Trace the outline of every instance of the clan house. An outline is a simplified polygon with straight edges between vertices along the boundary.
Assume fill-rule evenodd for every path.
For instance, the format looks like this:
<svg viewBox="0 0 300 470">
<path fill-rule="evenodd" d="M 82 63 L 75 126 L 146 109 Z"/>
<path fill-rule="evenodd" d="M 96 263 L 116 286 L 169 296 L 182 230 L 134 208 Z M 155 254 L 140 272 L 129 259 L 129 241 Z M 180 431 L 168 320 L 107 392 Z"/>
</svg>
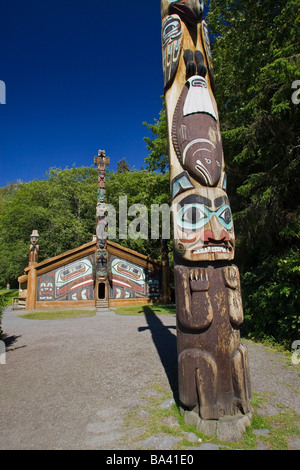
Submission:
<svg viewBox="0 0 300 470">
<path fill-rule="evenodd" d="M 33 230 L 30 240 L 29 261 L 23 275 L 18 278 L 19 284 L 19 305 L 23 304 L 27 310 L 57 308 L 80 307 L 94 307 L 101 309 L 129 304 L 144 304 L 161 302 L 169 303 L 169 282 L 168 277 L 169 269 L 167 257 L 161 262 L 155 261 L 144 255 L 124 247 L 107 239 L 106 193 L 105 182 L 105 168 L 110 163 L 103 150 L 99 150 L 98 156 L 93 160 L 98 169 L 98 180 L 96 218 L 96 234 L 90 242 L 55 257 L 39 262 L 38 258 L 39 244 L 39 235 L 37 230 Z"/>
</svg>

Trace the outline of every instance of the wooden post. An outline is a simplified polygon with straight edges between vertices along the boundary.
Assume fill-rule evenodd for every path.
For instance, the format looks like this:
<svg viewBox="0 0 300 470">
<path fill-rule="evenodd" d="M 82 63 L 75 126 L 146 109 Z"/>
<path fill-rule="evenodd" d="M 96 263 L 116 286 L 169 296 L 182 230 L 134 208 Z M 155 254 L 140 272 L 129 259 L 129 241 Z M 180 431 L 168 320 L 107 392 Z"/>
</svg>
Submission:
<svg viewBox="0 0 300 470">
<path fill-rule="evenodd" d="M 32 264 L 28 272 L 27 288 L 26 307 L 27 310 L 34 310 L 36 305 L 37 287 L 37 271 L 34 265 L 35 264 Z"/>
<path fill-rule="evenodd" d="M 250 383 L 247 350 L 241 343 L 239 329 L 243 321 L 243 314 L 238 267 L 231 263 L 234 257 L 235 237 L 231 210 L 227 192 L 225 168 L 217 104 L 214 95 L 214 80 L 207 24 L 202 20 L 203 2 L 198 0 L 161 0 L 163 70 L 168 129 L 170 173 L 173 208 L 175 293 L 176 297 L 179 392 L 179 399 L 186 422 L 193 423 L 205 433 L 216 435 L 223 440 L 235 440 L 241 438 L 246 426 L 251 423 L 250 400 Z"/>
<path fill-rule="evenodd" d="M 105 156 L 105 151 L 99 149 L 98 156 L 94 157 L 94 163 L 98 168 L 98 179 L 97 202 L 96 217 L 97 223 L 97 227 L 96 231 L 97 237 L 96 266 L 95 297 L 95 301 L 97 309 L 106 308 L 109 306 L 109 292 L 108 269 L 108 261 L 107 246 L 106 242 L 107 238 L 107 226 L 106 203 L 106 194 L 105 173 L 106 165 L 109 165 L 110 159 Z"/>
</svg>

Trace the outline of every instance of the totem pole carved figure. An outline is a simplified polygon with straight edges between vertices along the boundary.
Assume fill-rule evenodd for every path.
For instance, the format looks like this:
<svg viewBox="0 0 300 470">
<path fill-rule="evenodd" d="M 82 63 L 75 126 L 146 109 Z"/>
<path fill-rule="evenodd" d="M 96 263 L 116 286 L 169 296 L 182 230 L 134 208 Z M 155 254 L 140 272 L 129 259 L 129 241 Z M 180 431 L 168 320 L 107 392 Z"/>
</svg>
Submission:
<svg viewBox="0 0 300 470">
<path fill-rule="evenodd" d="M 96 300 L 107 300 L 108 294 L 107 295 L 108 268 L 107 263 L 108 259 L 106 243 L 107 239 L 107 219 L 106 210 L 107 212 L 105 193 L 106 195 L 105 174 L 106 165 L 109 165 L 110 159 L 105 156 L 105 151 L 99 149 L 98 156 L 94 157 L 94 163 L 98 168 L 98 179 L 97 202 L 96 216 L 97 224 L 96 232 L 97 240 L 96 263 Z M 101 291 L 99 285 L 104 287 Z"/>
<path fill-rule="evenodd" d="M 33 230 L 31 235 L 30 238 L 31 245 L 30 243 L 29 260 L 29 264 L 36 263 L 38 262 L 39 245 L 38 244 L 39 239 L 39 235 L 37 230 Z"/>
<path fill-rule="evenodd" d="M 239 328 L 243 322 L 243 312 L 238 268 L 232 263 L 235 247 L 235 236 L 231 210 L 227 193 L 225 167 L 217 105 L 214 96 L 214 80 L 207 24 L 202 20 L 204 2 L 197 0 L 161 0 L 163 68 L 164 83 L 168 125 L 169 154 L 172 200 L 173 204 L 174 251 L 179 387 L 179 399 L 183 409 L 197 414 L 200 420 L 219 420 L 224 417 L 248 415 L 250 411 L 250 386 L 247 350 L 241 343 Z"/>
</svg>

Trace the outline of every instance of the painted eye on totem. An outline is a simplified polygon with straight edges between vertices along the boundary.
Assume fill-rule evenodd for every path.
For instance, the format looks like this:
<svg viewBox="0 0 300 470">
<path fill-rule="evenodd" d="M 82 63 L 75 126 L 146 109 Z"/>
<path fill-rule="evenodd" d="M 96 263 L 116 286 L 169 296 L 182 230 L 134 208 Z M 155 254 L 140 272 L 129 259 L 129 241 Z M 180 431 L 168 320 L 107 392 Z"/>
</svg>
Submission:
<svg viewBox="0 0 300 470">
<path fill-rule="evenodd" d="M 226 206 L 219 214 L 218 216 L 220 221 L 227 229 L 231 229 L 233 226 L 232 216 L 231 209 L 228 207 L 230 206 Z"/>
<path fill-rule="evenodd" d="M 182 229 L 187 230 L 196 230 L 204 226 L 207 222 L 209 218 L 205 212 L 203 205 L 195 204 L 191 204 L 193 205 L 188 205 L 183 207 L 178 216 L 178 224 Z"/>
</svg>

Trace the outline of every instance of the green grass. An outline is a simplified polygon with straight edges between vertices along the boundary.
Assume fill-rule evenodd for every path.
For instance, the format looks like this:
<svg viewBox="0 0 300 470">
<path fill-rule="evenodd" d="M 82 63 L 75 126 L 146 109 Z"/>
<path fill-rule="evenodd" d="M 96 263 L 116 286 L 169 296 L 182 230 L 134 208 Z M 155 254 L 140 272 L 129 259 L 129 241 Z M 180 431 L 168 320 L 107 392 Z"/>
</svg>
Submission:
<svg viewBox="0 0 300 470">
<path fill-rule="evenodd" d="M 242 440 L 238 442 L 222 442 L 211 436 L 206 436 L 194 427 L 186 424 L 177 404 L 168 409 L 161 409 L 160 404 L 166 399 L 172 397 L 171 390 L 164 388 L 158 383 L 153 383 L 152 385 L 144 388 L 142 398 L 145 404 L 140 407 L 135 407 L 125 415 L 123 431 L 125 431 L 124 442 L 130 443 L 138 449 L 143 449 L 142 445 L 142 441 L 151 436 L 161 434 L 178 437 L 178 441 L 173 450 L 184 450 L 188 447 L 198 447 L 202 444 L 207 443 L 215 444 L 219 446 L 220 450 L 233 450 L 238 449 L 251 450 L 255 450 L 260 443 L 265 445 L 268 450 L 289 450 L 288 442 L 289 438 L 299 437 L 300 433 L 299 425 L 300 415 L 289 409 L 278 406 L 278 414 L 271 416 L 261 416 L 258 412 L 260 406 L 269 399 L 264 395 L 255 394 L 251 403 L 254 409 L 252 422 L 251 426 L 247 428 Z M 257 436 L 254 431 L 261 429 L 269 429 L 268 435 Z M 196 442 L 189 441 L 189 433 L 193 433 L 197 437 Z M 152 393 L 147 392 L 152 388 Z M 134 428 L 136 432 L 131 432 Z"/>
<path fill-rule="evenodd" d="M 160 315 L 176 315 L 176 309 L 175 305 L 146 305 L 144 306 L 132 305 L 129 306 L 125 306 L 115 307 L 113 309 L 117 314 L 122 315 L 128 315 L 139 316 L 151 314 Z"/>
<path fill-rule="evenodd" d="M 52 320 L 81 318 L 94 316 L 96 313 L 96 309 L 92 310 L 60 310 L 62 311 L 57 310 L 41 311 L 19 315 L 20 317 L 31 320 Z"/>
</svg>

